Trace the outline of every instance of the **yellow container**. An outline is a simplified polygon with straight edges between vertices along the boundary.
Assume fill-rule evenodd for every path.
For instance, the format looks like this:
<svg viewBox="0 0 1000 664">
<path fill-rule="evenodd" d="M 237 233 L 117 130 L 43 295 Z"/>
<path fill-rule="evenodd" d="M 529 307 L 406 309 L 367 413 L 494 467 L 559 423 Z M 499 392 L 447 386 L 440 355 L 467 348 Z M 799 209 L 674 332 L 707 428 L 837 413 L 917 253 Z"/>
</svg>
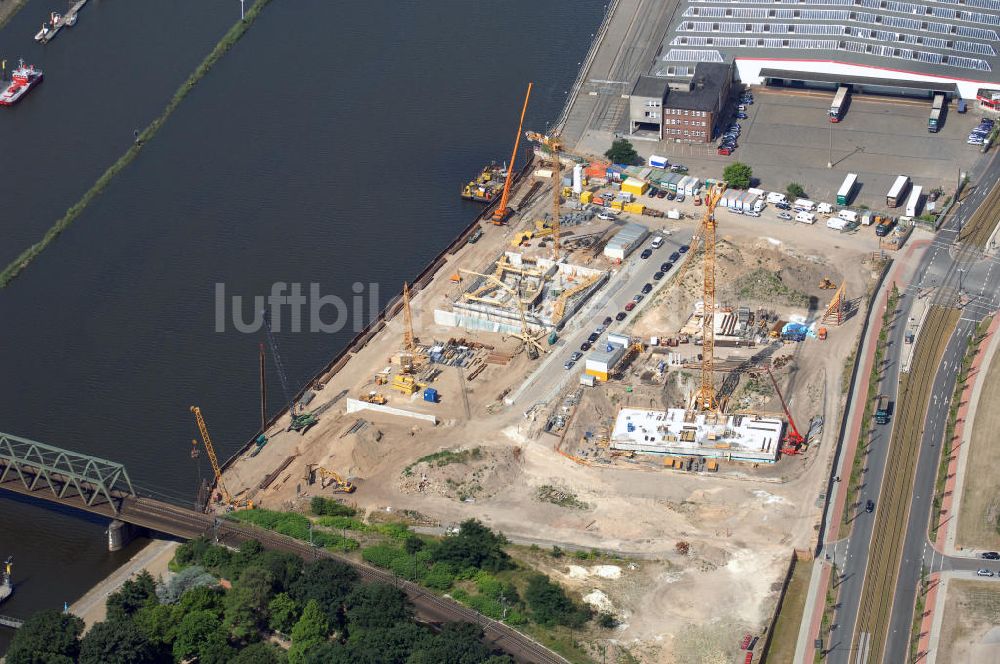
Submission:
<svg viewBox="0 0 1000 664">
<path fill-rule="evenodd" d="M 593 198 L 593 192 L 589 191 L 583 191 L 580 196 L 581 203 L 591 203 Z"/>
<path fill-rule="evenodd" d="M 624 206 L 624 210 L 627 212 L 637 214 L 643 214 L 644 210 L 644 205 L 640 203 L 629 203 Z"/>
<path fill-rule="evenodd" d="M 622 183 L 621 190 L 623 192 L 631 193 L 634 195 L 639 196 L 645 193 L 648 187 L 647 183 L 636 178 L 629 177 Z"/>
<path fill-rule="evenodd" d="M 611 207 L 614 210 L 618 211 L 622 211 L 623 209 L 623 202 L 621 201 L 616 201 L 618 200 L 612 202 Z"/>
</svg>

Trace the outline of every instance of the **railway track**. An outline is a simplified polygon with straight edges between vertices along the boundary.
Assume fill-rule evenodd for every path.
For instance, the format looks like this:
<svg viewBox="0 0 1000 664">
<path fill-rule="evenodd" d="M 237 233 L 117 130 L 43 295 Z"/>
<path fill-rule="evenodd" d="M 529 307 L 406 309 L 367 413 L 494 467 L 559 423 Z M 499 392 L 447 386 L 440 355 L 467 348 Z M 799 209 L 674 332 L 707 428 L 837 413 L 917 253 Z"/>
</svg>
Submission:
<svg viewBox="0 0 1000 664">
<path fill-rule="evenodd" d="M 980 247 L 971 241 L 959 245 L 957 254 L 935 295 L 918 339 L 911 371 L 900 382 L 888 454 L 875 520 L 859 607 L 852 637 L 851 664 L 877 664 L 882 662 L 896 585 L 902 559 L 903 547 L 910 516 L 909 511 L 926 412 L 941 358 L 960 315 L 955 297 L 960 270 L 966 270 L 980 255 Z M 997 194 L 1000 205 L 1000 188 L 989 195 Z"/>
<path fill-rule="evenodd" d="M 481 626 L 487 641 L 515 657 L 520 662 L 539 664 L 567 664 L 567 660 L 520 632 L 458 603 L 431 593 L 423 587 L 400 578 L 391 573 L 285 536 L 244 524 L 237 523 L 152 499 L 141 497 L 126 500 L 122 510 L 122 518 L 142 526 L 185 537 L 207 536 L 216 539 L 223 544 L 234 546 L 251 539 L 259 541 L 265 548 L 287 552 L 308 560 L 323 558 L 334 559 L 351 566 L 364 582 L 379 582 L 394 586 L 405 592 L 421 617 L 433 623 L 457 621 L 470 622 Z"/>
<path fill-rule="evenodd" d="M 996 182 L 983 201 L 962 228 L 959 235 L 959 240 L 975 246 L 980 249 L 984 248 L 997 223 L 997 211 L 1000 207 L 1000 182 Z"/>
</svg>

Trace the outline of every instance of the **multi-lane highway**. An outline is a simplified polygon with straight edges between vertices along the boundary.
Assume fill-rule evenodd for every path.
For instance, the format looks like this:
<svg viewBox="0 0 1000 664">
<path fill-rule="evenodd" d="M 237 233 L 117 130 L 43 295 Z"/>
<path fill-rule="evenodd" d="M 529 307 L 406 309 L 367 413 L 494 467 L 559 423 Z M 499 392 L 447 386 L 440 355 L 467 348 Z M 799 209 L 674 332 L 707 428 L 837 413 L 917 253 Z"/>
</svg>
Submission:
<svg viewBox="0 0 1000 664">
<path fill-rule="evenodd" d="M 995 258 L 985 255 L 981 248 L 989 232 L 969 232 L 969 224 L 997 216 L 998 197 L 990 195 L 991 185 L 972 193 L 923 253 L 893 317 L 879 393 L 888 394 L 895 404 L 891 426 L 875 426 L 857 502 L 844 508 L 853 524 L 849 537 L 825 544 L 823 555 L 837 565 L 840 606 L 831 639 L 825 645 L 828 661 L 846 663 L 905 662 L 908 658 L 908 638 L 919 580 L 922 570 L 973 570 L 985 566 L 981 560 L 941 556 L 931 548 L 927 535 L 936 474 L 951 395 L 968 340 L 981 318 L 1000 307 L 1000 271 Z M 910 371 L 900 383 L 900 358 L 905 328 L 917 299 L 928 298 L 932 306 L 917 340 L 917 348 Z M 992 185 L 1000 176 L 1000 163 L 992 162 L 979 181 Z M 867 513 L 863 507 L 869 499 L 877 505 L 874 513 Z M 852 404 L 852 409 L 864 409 L 863 397 Z M 877 336 L 879 329 L 875 322 L 868 333 Z M 864 454 L 864 441 L 859 441 L 858 454 Z"/>
</svg>

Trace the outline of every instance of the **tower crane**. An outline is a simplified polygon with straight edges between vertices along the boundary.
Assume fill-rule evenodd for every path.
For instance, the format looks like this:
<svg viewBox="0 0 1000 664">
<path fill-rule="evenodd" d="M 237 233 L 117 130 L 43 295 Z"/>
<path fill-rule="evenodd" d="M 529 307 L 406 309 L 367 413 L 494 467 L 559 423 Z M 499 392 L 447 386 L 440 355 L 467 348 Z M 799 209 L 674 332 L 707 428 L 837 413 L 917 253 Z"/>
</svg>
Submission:
<svg viewBox="0 0 1000 664">
<path fill-rule="evenodd" d="M 399 355 L 400 365 L 404 371 L 409 371 L 413 370 L 416 364 L 422 363 L 425 358 L 420 355 L 417 351 L 415 338 L 413 330 L 412 313 L 410 302 L 410 293 L 408 283 L 404 281 L 402 300 L 404 330 L 403 331 L 403 348 Z"/>
<path fill-rule="evenodd" d="M 290 393 L 287 377 L 280 358 L 276 341 L 274 337 L 271 325 L 269 312 L 264 311 L 264 320 L 267 338 L 272 351 L 273 358 L 283 390 L 288 409 L 290 420 L 288 430 L 299 431 L 303 433 L 317 422 L 316 416 L 312 413 L 303 410 L 301 404 L 293 403 Z"/>
<path fill-rule="evenodd" d="M 765 369 L 779 398 L 787 420 L 789 429 L 786 433 L 781 450 L 782 454 L 790 455 L 799 454 L 805 441 L 804 437 L 798 431 L 786 402 L 779 388 L 776 380 L 769 365 Z"/>
<path fill-rule="evenodd" d="M 524 306 L 519 292 L 494 275 L 490 275 L 476 272 L 467 269 L 459 268 L 461 272 L 485 278 L 513 295 L 521 323 L 521 333 L 512 335 L 521 339 L 524 343 L 526 352 L 529 358 L 534 360 L 538 358 L 540 352 L 545 352 L 544 348 L 530 332 L 524 310 Z"/>
<path fill-rule="evenodd" d="M 202 438 L 204 446 L 209 457 L 215 477 L 215 481 L 222 495 L 223 501 L 229 506 L 235 508 L 245 507 L 249 509 L 253 509 L 253 503 L 249 500 L 235 500 L 224 483 L 220 466 L 204 419 L 199 406 L 191 406 L 190 411 L 194 414 L 198 428 Z M 195 446 L 198 441 L 192 441 Z"/>
<path fill-rule="evenodd" d="M 714 387 L 714 322 L 716 289 L 715 288 L 715 255 L 716 231 L 715 208 L 725 188 L 725 183 L 716 183 L 705 197 L 706 206 L 703 217 L 701 231 L 704 248 L 703 279 L 702 356 L 701 384 L 695 396 L 695 406 L 696 410 L 717 412 L 720 410 Z"/>
<path fill-rule="evenodd" d="M 560 224 L 561 218 L 560 213 L 562 184 L 561 179 L 561 165 L 560 152 L 563 147 L 562 139 L 555 135 L 542 135 L 536 132 L 527 132 L 526 137 L 530 140 L 537 142 L 547 148 L 552 156 L 553 166 L 553 218 L 551 226 L 554 243 L 553 252 L 553 259 L 558 262 L 560 255 Z"/>
<path fill-rule="evenodd" d="M 504 186 L 499 206 L 494 211 L 491 218 L 493 224 L 500 225 L 506 222 L 513 212 L 512 208 L 508 207 L 509 196 L 512 183 L 512 175 L 518 152 L 520 138 L 523 127 L 523 123 L 533 84 L 529 82 L 521 114 L 513 151 L 508 167 Z"/>
</svg>

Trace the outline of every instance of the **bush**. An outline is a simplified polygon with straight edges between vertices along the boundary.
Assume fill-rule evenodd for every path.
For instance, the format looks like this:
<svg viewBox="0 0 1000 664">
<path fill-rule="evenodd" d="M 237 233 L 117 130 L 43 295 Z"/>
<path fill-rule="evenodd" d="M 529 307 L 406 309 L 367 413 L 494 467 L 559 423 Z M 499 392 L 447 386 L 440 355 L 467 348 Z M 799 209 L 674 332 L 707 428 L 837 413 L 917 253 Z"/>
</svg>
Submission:
<svg viewBox="0 0 1000 664">
<path fill-rule="evenodd" d="M 321 516 L 342 516 L 351 517 L 356 516 L 357 510 L 338 501 L 320 496 L 316 496 L 311 499 L 310 505 L 310 509 L 314 515 Z"/>
<path fill-rule="evenodd" d="M 436 590 L 447 591 L 453 584 L 455 580 L 455 574 L 451 565 L 443 562 L 437 562 L 431 568 L 424 577 L 423 582 L 426 586 Z"/>
<path fill-rule="evenodd" d="M 807 195 L 805 191 L 801 184 L 794 182 L 792 182 L 787 185 L 786 191 L 789 197 L 794 199 L 797 198 L 803 198 Z"/>
<path fill-rule="evenodd" d="M 405 555 L 404 551 L 398 547 L 388 544 L 380 544 L 367 547 L 362 550 L 362 559 L 376 566 L 384 568 L 390 568 L 394 560 Z"/>
<path fill-rule="evenodd" d="M 589 617 L 589 611 L 586 607 L 575 604 L 566 594 L 562 587 L 552 581 L 546 576 L 542 574 L 535 574 L 530 579 L 526 590 L 525 597 L 535 622 L 543 626 L 560 625 L 574 628 L 582 626 Z"/>
<path fill-rule="evenodd" d="M 458 534 L 444 539 L 434 547 L 433 560 L 450 563 L 460 569 L 470 567 L 492 571 L 497 571 L 513 567 L 513 563 L 503 548 L 507 542 L 502 534 L 496 534 L 477 520 L 471 519 L 462 523 Z"/>
<path fill-rule="evenodd" d="M 367 525 L 355 518 L 346 516 L 322 516 L 316 520 L 316 524 L 325 527 L 344 530 L 343 529 L 365 532 L 369 529 Z"/>
</svg>

